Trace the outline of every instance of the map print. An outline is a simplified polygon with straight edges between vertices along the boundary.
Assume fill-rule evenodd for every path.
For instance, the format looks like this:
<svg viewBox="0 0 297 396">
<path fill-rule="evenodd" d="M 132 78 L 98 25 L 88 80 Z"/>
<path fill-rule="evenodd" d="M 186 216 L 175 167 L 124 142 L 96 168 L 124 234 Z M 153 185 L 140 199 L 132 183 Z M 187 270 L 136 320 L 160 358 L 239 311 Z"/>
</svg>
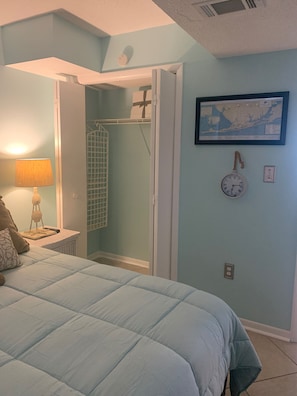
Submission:
<svg viewBox="0 0 297 396">
<path fill-rule="evenodd" d="M 276 97 L 267 99 L 263 98 L 251 99 L 233 100 L 206 102 L 200 103 L 200 126 L 199 128 L 200 140 L 229 140 L 231 136 L 233 140 L 246 140 L 250 139 L 257 140 L 276 140 L 280 139 L 283 102 L 283 97 Z"/>
</svg>

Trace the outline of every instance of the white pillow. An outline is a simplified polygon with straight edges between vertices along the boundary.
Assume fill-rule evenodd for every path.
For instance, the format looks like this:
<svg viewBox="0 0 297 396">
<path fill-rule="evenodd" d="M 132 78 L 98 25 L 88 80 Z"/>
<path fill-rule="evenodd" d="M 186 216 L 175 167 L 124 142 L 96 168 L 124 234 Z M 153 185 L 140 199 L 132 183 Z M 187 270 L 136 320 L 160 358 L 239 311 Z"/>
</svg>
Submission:
<svg viewBox="0 0 297 396">
<path fill-rule="evenodd" d="M 0 271 L 13 268 L 20 266 L 21 266 L 21 262 L 16 249 L 12 241 L 9 230 L 8 228 L 4 228 L 6 229 L 0 231 Z"/>
</svg>

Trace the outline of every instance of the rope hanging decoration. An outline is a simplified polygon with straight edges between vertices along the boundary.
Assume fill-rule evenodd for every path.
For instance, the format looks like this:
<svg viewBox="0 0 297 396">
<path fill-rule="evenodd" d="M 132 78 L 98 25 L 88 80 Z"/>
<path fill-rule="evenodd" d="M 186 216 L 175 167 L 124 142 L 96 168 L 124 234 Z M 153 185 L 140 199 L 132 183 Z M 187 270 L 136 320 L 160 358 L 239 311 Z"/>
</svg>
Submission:
<svg viewBox="0 0 297 396">
<path fill-rule="evenodd" d="M 244 166 L 244 161 L 242 161 L 241 156 L 239 152 L 240 151 L 235 151 L 234 156 L 234 163 L 233 170 L 236 171 L 237 169 L 237 161 L 239 161 L 240 165 L 240 166 L 243 170 Z"/>
</svg>

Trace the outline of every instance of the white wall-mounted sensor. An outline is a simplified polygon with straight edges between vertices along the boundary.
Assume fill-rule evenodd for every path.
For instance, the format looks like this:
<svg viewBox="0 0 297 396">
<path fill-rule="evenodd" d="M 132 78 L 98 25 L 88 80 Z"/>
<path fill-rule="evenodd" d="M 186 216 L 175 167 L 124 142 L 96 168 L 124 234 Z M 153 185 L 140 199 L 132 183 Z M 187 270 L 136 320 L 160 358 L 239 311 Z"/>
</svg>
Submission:
<svg viewBox="0 0 297 396">
<path fill-rule="evenodd" d="M 122 53 L 118 58 L 118 63 L 120 66 L 124 66 L 127 65 L 128 61 L 128 58 L 126 54 Z"/>
</svg>

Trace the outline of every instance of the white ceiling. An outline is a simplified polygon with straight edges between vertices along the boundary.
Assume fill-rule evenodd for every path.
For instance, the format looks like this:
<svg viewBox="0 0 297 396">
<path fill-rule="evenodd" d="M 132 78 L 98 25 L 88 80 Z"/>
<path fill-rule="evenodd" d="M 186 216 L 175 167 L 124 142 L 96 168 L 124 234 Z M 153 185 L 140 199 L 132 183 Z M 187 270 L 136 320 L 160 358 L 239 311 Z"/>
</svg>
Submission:
<svg viewBox="0 0 297 396">
<path fill-rule="evenodd" d="M 251 1 L 260 7 L 224 14 L 217 16 L 208 17 L 199 11 L 199 5 L 220 2 L 225 0 L 152 0 L 164 10 L 188 33 L 211 53 L 217 57 L 224 57 L 266 52 L 297 48 L 297 0 L 230 0 L 224 2 L 245 3 Z"/>
<path fill-rule="evenodd" d="M 46 13 L 55 11 L 70 19 L 75 23 L 100 36 L 109 35 L 111 36 L 170 24 L 176 22 L 209 52 L 217 57 L 233 56 L 297 48 L 297 0 L 130 0 L 0 0 L 0 26 Z M 67 63 L 55 58 L 49 58 L 43 60 L 14 65 L 15 68 L 55 78 L 55 73 L 67 73 L 79 76 L 79 82 L 83 84 L 113 84 L 125 87 L 133 80 L 132 71 L 128 72 L 125 76 L 120 72 L 106 74 L 102 75 Z M 219 2 L 239 1 L 248 1 L 263 2 L 265 6 L 211 17 L 204 16 L 199 10 L 199 3 L 214 3 Z M 150 69 L 139 69 L 134 77 L 133 84 L 146 85 L 150 74 Z"/>
</svg>

